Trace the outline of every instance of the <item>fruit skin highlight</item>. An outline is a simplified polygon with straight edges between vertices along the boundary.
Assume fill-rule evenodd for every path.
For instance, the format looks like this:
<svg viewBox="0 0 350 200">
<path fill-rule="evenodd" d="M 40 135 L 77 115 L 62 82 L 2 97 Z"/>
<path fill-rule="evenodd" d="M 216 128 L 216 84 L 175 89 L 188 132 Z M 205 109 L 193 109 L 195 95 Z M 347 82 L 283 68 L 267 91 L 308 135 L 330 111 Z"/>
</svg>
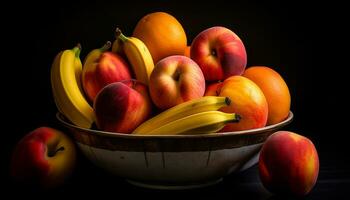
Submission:
<svg viewBox="0 0 350 200">
<path fill-rule="evenodd" d="M 190 52 L 190 57 L 199 65 L 202 70 L 205 77 L 206 81 L 216 81 L 223 80 L 231 76 L 236 75 L 240 75 L 244 72 L 246 65 L 247 61 L 247 57 L 245 48 L 243 43 L 239 37 L 232 31 L 224 27 L 217 26 L 205 30 L 198 34 L 193 41 L 191 45 Z"/>
<path fill-rule="evenodd" d="M 253 66 L 245 70 L 243 76 L 251 80 L 258 85 L 263 92 L 267 101 L 269 110 L 268 116 L 268 120 L 267 125 L 270 125 L 278 123 L 284 120 L 288 117 L 290 109 L 291 101 L 291 96 L 288 87 L 286 83 L 281 76 L 281 75 L 274 70 L 268 67 L 262 66 Z"/>
<path fill-rule="evenodd" d="M 132 36 L 138 38 L 145 43 L 151 54 L 153 59 L 154 64 L 156 64 L 162 59 L 169 56 L 174 55 L 184 55 L 184 52 L 187 46 L 187 39 L 186 34 L 182 26 L 178 20 L 170 14 L 163 12 L 155 12 L 146 15 L 140 19 L 135 28 Z"/>
<path fill-rule="evenodd" d="M 309 193 L 316 183 L 319 171 L 319 160 L 316 148 L 312 142 L 308 138 L 292 132 L 286 131 L 278 131 L 269 137 L 264 144 L 260 153 L 259 162 L 259 170 L 260 178 L 264 186 L 271 192 L 278 194 L 286 194 L 298 196 L 303 196 Z"/>
<path fill-rule="evenodd" d="M 48 188 L 56 187 L 64 183 L 64 182 L 71 174 L 74 169 L 76 161 L 76 151 L 75 146 L 71 139 L 59 130 L 48 127 L 39 127 L 29 133 L 18 142 L 12 155 L 11 165 L 10 168 L 12 177 L 17 181 L 21 183 Z"/>
</svg>

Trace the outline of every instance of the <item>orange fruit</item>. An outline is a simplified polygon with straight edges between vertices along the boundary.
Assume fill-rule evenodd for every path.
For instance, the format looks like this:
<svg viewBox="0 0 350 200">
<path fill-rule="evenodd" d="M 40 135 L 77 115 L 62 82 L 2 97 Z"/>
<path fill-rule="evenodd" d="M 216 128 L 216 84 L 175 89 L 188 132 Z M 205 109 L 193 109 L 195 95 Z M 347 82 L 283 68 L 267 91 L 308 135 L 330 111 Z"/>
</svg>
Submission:
<svg viewBox="0 0 350 200">
<path fill-rule="evenodd" d="M 152 56 L 155 65 L 161 59 L 171 55 L 183 55 L 185 50 L 187 46 L 187 38 L 184 30 L 182 26 L 176 18 L 169 14 L 164 12 L 154 12 L 156 13 L 151 13 L 143 17 L 137 24 L 133 32 L 133 36 L 143 41 L 149 50 Z"/>
<path fill-rule="evenodd" d="M 268 120 L 267 125 L 275 124 L 282 121 L 287 118 L 290 110 L 291 98 L 290 93 L 288 87 L 286 83 L 279 73 L 268 67 L 262 66 L 255 66 L 249 68 L 245 70 L 243 76 L 251 80 L 257 84 L 263 92 L 267 101 L 268 105 Z"/>
<path fill-rule="evenodd" d="M 187 46 L 185 49 L 184 53 L 184 57 L 185 56 L 190 58 L 190 50 L 191 46 Z"/>
</svg>

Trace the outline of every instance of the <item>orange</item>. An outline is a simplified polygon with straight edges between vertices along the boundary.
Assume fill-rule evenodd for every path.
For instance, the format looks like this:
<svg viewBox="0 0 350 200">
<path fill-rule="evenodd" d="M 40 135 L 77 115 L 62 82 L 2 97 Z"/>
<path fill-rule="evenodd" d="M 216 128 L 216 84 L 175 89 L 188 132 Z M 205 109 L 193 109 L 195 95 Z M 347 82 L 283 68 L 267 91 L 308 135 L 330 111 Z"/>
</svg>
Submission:
<svg viewBox="0 0 350 200">
<path fill-rule="evenodd" d="M 290 94 L 289 89 L 286 83 L 279 73 L 268 67 L 262 66 L 254 66 L 246 69 L 243 75 L 257 84 L 263 92 L 267 101 L 268 105 L 268 120 L 267 124 L 270 125 L 275 124 L 282 121 L 287 118 L 290 110 L 291 98 Z"/>
<path fill-rule="evenodd" d="M 143 41 L 149 50 L 152 56 L 155 65 L 161 59 L 171 55 L 183 55 L 185 50 L 187 46 L 187 38 L 184 30 L 182 26 L 176 18 L 169 14 L 164 12 L 154 12 L 156 13 L 151 13 L 143 17 L 137 24 L 133 32 L 133 36 Z"/>
<path fill-rule="evenodd" d="M 185 56 L 190 58 L 190 50 L 191 46 L 187 46 L 185 49 L 184 53 L 184 57 Z"/>
</svg>

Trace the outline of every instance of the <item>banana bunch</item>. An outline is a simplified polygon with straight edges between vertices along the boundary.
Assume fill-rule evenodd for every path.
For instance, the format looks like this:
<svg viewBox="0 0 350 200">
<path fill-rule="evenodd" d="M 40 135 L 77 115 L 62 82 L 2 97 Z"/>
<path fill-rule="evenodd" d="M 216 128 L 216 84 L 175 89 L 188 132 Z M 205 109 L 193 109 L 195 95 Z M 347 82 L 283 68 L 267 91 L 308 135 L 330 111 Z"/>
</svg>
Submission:
<svg viewBox="0 0 350 200">
<path fill-rule="evenodd" d="M 60 52 L 55 58 L 51 68 L 51 82 L 54 99 L 57 107 L 59 111 L 63 114 L 74 124 L 80 127 L 86 128 L 90 128 L 94 121 L 94 113 L 93 109 L 85 99 L 81 85 L 81 81 L 82 65 L 79 55 L 80 55 L 81 47 L 79 43 L 77 46 L 72 49 L 65 50 Z"/>
<path fill-rule="evenodd" d="M 198 134 L 213 133 L 218 131 L 224 127 L 227 123 L 234 122 L 238 122 L 240 119 L 240 115 L 233 113 L 225 113 L 217 110 L 225 106 L 230 105 L 230 99 L 226 97 L 207 96 L 183 103 L 173 107 L 163 112 L 143 123 L 133 131 L 133 134 L 143 135 L 150 134 L 154 135 L 165 134 Z"/>
<path fill-rule="evenodd" d="M 113 44 L 112 48 L 112 52 L 120 54 L 125 54 L 132 67 L 136 77 L 136 79 L 147 85 L 148 85 L 149 79 L 154 67 L 153 59 L 148 49 L 144 43 L 140 39 L 133 37 L 126 37 L 121 31 L 118 27 L 116 30 L 116 40 Z"/>
</svg>

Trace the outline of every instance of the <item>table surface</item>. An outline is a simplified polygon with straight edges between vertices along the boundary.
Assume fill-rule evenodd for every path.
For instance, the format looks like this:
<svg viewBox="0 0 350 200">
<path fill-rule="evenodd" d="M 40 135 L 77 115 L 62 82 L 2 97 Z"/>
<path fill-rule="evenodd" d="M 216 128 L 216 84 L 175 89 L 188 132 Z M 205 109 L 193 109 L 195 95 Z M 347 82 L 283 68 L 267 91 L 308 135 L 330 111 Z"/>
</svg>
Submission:
<svg viewBox="0 0 350 200">
<path fill-rule="evenodd" d="M 132 185 L 120 178 L 109 174 L 95 166 L 82 156 L 80 156 L 79 161 L 74 173 L 71 177 L 62 187 L 47 191 L 35 189 L 22 188 L 11 181 L 7 190 L 11 195 L 28 197 L 32 195 L 34 197 L 65 199 L 69 197 L 82 198 L 94 198 L 101 199 L 119 196 L 130 198 L 143 196 L 143 197 L 160 199 L 165 197 L 170 198 L 208 198 L 215 197 L 215 199 L 289 199 L 286 197 L 273 195 L 266 190 L 260 182 L 257 165 L 250 168 L 245 171 L 238 174 L 232 174 L 224 177 L 223 181 L 213 186 L 198 189 L 170 191 L 162 190 L 145 189 Z M 317 183 L 313 189 L 306 197 L 306 199 L 349 199 L 347 196 L 350 186 L 350 175 L 349 158 L 342 158 L 335 156 L 337 151 L 334 147 L 333 150 L 325 150 L 319 153 L 320 161 L 320 171 Z"/>
</svg>

